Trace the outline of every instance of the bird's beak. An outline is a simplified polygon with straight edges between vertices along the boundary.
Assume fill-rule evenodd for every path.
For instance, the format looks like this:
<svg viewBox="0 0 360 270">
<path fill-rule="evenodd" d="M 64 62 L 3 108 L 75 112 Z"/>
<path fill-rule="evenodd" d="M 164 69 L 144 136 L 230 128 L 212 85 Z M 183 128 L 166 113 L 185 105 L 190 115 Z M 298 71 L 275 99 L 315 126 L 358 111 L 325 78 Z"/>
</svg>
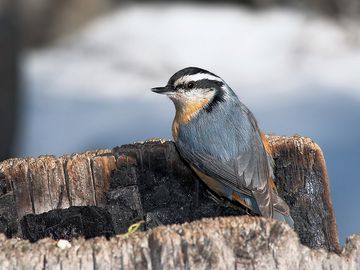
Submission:
<svg viewBox="0 0 360 270">
<path fill-rule="evenodd" d="M 172 88 L 170 86 L 166 86 L 164 87 L 156 87 L 151 89 L 151 91 L 152 91 L 159 94 L 167 94 L 167 93 L 172 91 Z"/>
</svg>

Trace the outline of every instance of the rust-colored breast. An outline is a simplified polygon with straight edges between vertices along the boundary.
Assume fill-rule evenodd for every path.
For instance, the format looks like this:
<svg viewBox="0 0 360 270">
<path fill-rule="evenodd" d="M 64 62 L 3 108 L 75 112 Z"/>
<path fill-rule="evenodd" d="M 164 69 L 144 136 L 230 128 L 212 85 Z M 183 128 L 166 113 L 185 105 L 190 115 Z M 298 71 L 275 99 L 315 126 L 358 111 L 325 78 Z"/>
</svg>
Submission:
<svg viewBox="0 0 360 270">
<path fill-rule="evenodd" d="M 209 103 L 209 99 L 202 99 L 204 100 L 193 102 L 188 102 L 179 109 L 177 109 L 175 117 L 173 122 L 172 129 L 172 134 L 175 141 L 179 140 L 178 139 L 178 134 L 180 125 L 187 123 L 205 106 Z"/>
</svg>

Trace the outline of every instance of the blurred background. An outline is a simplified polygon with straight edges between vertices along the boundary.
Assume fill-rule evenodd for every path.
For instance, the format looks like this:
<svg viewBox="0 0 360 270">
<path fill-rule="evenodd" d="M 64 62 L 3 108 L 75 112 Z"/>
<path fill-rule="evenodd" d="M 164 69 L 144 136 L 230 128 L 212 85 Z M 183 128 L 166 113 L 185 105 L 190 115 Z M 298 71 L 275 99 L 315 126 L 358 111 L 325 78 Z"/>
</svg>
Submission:
<svg viewBox="0 0 360 270">
<path fill-rule="evenodd" d="M 114 146 L 155 137 L 171 139 L 170 126 L 175 112 L 171 101 L 150 92 L 151 87 L 165 85 L 169 77 L 179 69 L 189 66 L 198 66 L 209 70 L 220 76 L 233 88 L 240 98 L 255 114 L 263 130 L 267 133 L 286 135 L 298 134 L 311 137 L 323 148 L 331 181 L 332 196 L 342 244 L 351 233 L 360 233 L 359 188 L 360 122 L 360 0 L 300 0 L 177 1 L 55 0 L 0 0 L 0 159 L 48 154 L 58 155 L 100 148 L 110 148 Z"/>
</svg>

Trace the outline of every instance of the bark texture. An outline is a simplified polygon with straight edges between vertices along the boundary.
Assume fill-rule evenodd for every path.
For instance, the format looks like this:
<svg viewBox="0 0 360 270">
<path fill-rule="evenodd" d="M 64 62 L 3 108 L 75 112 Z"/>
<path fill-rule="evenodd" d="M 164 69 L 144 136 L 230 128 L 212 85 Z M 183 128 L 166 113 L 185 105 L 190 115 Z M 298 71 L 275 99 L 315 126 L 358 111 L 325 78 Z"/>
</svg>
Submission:
<svg viewBox="0 0 360 270">
<path fill-rule="evenodd" d="M 109 239 L 97 238 L 87 240 L 81 239 L 73 240 L 70 247 L 60 248 L 57 241 L 48 238 L 32 244 L 24 240 L 0 238 L 0 269 L 153 269 L 305 269 L 360 269 L 360 235 L 355 235 L 350 237 L 341 255 L 320 250 L 312 250 L 300 244 L 297 234 L 286 225 L 277 221 L 256 217 L 242 216 L 244 217 L 233 217 L 209 219 L 178 225 L 161 226 L 146 232 L 137 232 L 126 238 L 120 235 Z"/>
<path fill-rule="evenodd" d="M 0 163 L 0 231 L 9 236 L 25 237 L 30 234 L 32 242 L 41 239 L 34 234 L 34 228 L 42 228 L 41 234 L 46 236 L 53 235 L 54 228 L 48 226 L 41 219 L 34 215 L 57 209 L 66 209 L 71 206 L 95 206 L 105 209 L 110 214 L 115 233 L 124 233 L 131 224 L 140 220 L 145 220 L 142 230 L 148 230 L 161 225 L 189 222 L 206 217 L 245 215 L 243 210 L 230 208 L 227 201 L 214 201 L 205 186 L 197 180 L 196 176 L 180 158 L 172 142 L 155 140 L 118 147 L 59 157 L 49 156 L 42 156 L 38 158 L 12 159 Z M 320 148 L 311 139 L 298 136 L 290 137 L 268 136 L 274 155 L 276 167 L 275 174 L 279 193 L 289 204 L 295 223 L 295 229 L 302 243 L 311 248 L 322 248 L 328 251 L 340 252 L 339 242 L 329 189 L 329 183 L 324 158 Z M 184 246 L 179 233 L 182 227 L 176 227 L 178 232 L 165 228 L 134 237 L 143 237 L 141 241 L 132 243 L 128 250 L 120 247 L 127 246 L 128 240 L 112 239 L 108 242 L 99 239 L 89 241 L 80 240 L 73 242 L 95 250 L 102 250 L 101 256 L 112 257 L 115 249 L 106 249 L 112 243 L 120 248 L 115 254 L 124 266 L 131 266 L 126 260 L 139 260 L 141 267 L 171 268 L 172 256 L 180 256 L 176 266 L 180 268 L 197 268 L 200 264 L 187 262 L 198 256 L 202 266 L 205 262 L 197 252 L 188 254 L 188 247 Z M 239 226 L 248 227 L 243 233 L 249 232 L 254 245 L 258 244 L 268 248 L 270 242 L 276 240 L 277 228 L 288 228 L 263 218 L 243 219 L 233 218 L 223 222 L 207 220 L 189 225 L 195 231 L 193 237 L 205 242 L 202 246 L 191 247 L 195 249 L 203 249 L 208 252 L 209 260 L 215 259 L 227 263 L 228 254 L 222 254 L 228 250 L 231 254 L 232 246 L 226 241 L 244 241 L 234 234 L 235 239 L 231 239 L 233 225 L 223 225 L 241 222 Z M 222 223 L 223 231 L 216 232 L 224 248 L 215 249 L 220 253 L 215 256 L 211 241 L 206 239 L 208 231 Z M 233 266 L 247 263 L 251 266 L 257 265 L 256 257 L 242 257 L 243 251 L 233 254 Z M 99 209 L 81 210 L 79 231 L 84 229 L 84 221 L 91 220 L 85 213 L 100 212 L 99 217 L 109 217 Z M 41 254 L 41 243 L 55 245 L 49 240 L 41 240 L 36 248 L 29 256 L 47 256 L 54 251 L 44 251 L 46 255 Z M 27 245 L 26 241 L 3 239 L 2 246 L 17 242 L 12 248 L 15 253 L 18 246 Z M 93 260 L 92 267 L 99 261 L 105 263 L 103 257 L 89 256 L 85 251 L 82 261 Z M 62 218 L 74 215 L 58 211 L 59 219 L 65 227 L 65 231 L 70 229 L 64 225 L 75 223 Z M 275 230 L 270 241 L 265 235 L 259 241 L 258 236 L 263 229 Z M 142 248 L 145 243 L 150 246 L 144 254 Z M 278 261 L 276 251 L 271 247 L 274 253 L 273 260 Z M 102 222 L 108 223 L 107 218 L 98 225 L 103 230 Z M 181 247 L 178 251 L 174 251 L 175 244 Z M 298 249 L 308 250 L 297 243 Z M 164 232 L 169 232 L 168 236 L 160 236 Z M 221 262 L 210 262 L 217 266 Z M 20 220 L 27 226 L 20 226 Z M 41 263 L 48 264 L 47 258 Z M 254 227 L 258 232 L 250 232 Z M 62 235 L 57 229 L 56 234 Z M 31 227 L 29 222 L 35 222 Z M 246 249 L 247 245 L 240 244 Z"/>
</svg>

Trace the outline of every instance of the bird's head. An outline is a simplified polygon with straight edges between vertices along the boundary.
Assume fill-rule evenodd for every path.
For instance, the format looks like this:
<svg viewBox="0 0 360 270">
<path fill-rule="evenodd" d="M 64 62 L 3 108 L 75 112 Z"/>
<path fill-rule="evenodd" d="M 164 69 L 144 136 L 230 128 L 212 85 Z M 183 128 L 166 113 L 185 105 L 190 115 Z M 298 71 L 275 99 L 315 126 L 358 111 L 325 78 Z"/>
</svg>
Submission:
<svg viewBox="0 0 360 270">
<path fill-rule="evenodd" d="M 194 67 L 188 67 L 177 72 L 170 78 L 166 86 L 162 87 L 151 88 L 154 93 L 165 94 L 174 102 L 177 112 L 182 111 L 189 111 L 195 112 L 201 109 L 205 109 L 210 112 L 213 108 L 213 107 L 226 100 L 227 90 L 226 84 L 220 77 L 206 70 Z"/>
</svg>

